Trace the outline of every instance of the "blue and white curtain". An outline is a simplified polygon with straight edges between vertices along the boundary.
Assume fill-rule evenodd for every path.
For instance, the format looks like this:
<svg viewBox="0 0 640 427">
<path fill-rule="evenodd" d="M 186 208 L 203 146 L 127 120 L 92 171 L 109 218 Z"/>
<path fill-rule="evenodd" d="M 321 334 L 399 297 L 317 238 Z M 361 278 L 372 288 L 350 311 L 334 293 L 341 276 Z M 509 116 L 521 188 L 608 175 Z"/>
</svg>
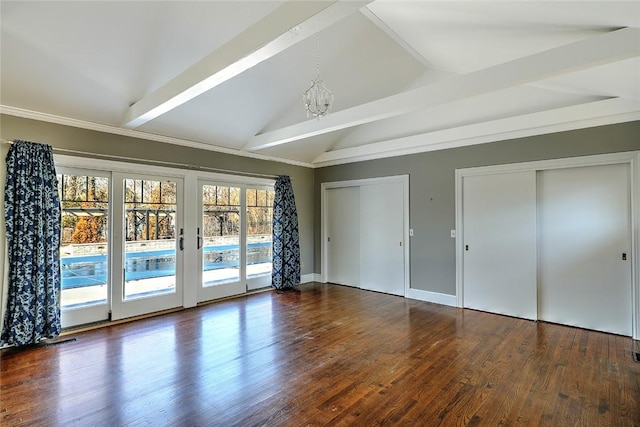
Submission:
<svg viewBox="0 0 640 427">
<path fill-rule="evenodd" d="M 272 286 L 279 290 L 292 289 L 300 283 L 300 256 L 297 212 L 293 190 L 290 177 L 286 176 L 278 176 L 274 187 L 275 193 L 273 215 L 273 257 Z"/>
<path fill-rule="evenodd" d="M 21 345 L 34 344 L 45 338 L 54 338 L 61 332 L 60 313 L 60 289 L 61 281 L 59 256 L 61 215 L 56 174 L 51 146 L 23 141 L 15 141 L 7 154 L 7 162 L 5 192 L 5 218 L 7 245 L 8 271 L 8 290 L 5 315 L 0 340 L 0 345 Z"/>
</svg>

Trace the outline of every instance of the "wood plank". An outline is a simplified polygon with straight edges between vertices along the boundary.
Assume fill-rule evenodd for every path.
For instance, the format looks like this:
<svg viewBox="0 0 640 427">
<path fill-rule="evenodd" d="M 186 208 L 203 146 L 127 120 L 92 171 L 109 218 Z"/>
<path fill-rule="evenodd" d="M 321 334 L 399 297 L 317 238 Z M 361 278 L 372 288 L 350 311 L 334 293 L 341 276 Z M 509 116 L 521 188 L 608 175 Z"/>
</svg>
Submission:
<svg viewBox="0 0 640 427">
<path fill-rule="evenodd" d="M 161 316 L 74 334 L 75 341 L 48 347 L 40 346 L 0 351 L 0 425 L 5 426 L 40 425 L 231 425 L 326 426 L 377 425 L 578 425 L 635 426 L 640 421 L 640 364 L 632 360 L 631 351 L 639 345 L 626 337 L 427 303 L 343 286 L 313 283 L 300 286 L 301 294 L 262 293 Z"/>
</svg>

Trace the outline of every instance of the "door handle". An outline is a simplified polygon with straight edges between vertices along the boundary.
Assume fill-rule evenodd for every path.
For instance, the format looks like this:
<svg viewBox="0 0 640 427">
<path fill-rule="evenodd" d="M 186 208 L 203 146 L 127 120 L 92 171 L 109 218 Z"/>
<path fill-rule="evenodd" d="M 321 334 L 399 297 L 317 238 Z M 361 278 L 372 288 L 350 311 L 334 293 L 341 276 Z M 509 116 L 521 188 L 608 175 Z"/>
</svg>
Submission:
<svg viewBox="0 0 640 427">
<path fill-rule="evenodd" d="M 200 235 L 200 228 L 197 228 L 197 248 L 198 250 L 201 249 L 203 240 L 201 236 Z"/>
<path fill-rule="evenodd" d="M 181 251 L 184 250 L 184 237 L 180 237 L 179 242 L 179 248 Z"/>
</svg>

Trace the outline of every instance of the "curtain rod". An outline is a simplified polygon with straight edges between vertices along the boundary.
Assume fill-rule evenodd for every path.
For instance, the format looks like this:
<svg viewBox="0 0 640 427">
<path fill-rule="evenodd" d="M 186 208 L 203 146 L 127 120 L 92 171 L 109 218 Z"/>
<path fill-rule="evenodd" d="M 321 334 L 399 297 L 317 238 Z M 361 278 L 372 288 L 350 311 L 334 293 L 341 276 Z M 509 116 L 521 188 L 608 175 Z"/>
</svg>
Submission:
<svg viewBox="0 0 640 427">
<path fill-rule="evenodd" d="M 276 179 L 278 175 L 256 173 L 248 172 L 236 171 L 218 168 L 214 168 L 190 164 L 170 162 L 137 158 L 122 156 L 103 154 L 99 154 L 81 151 L 57 148 L 53 148 L 54 154 L 73 154 L 107 159 L 140 162 L 145 164 L 161 166 L 168 166 L 191 170 L 197 170 L 209 172 L 213 172 L 244 176 Z M 12 145 L 15 141 L 3 139 L 0 139 L 0 143 Z"/>
</svg>

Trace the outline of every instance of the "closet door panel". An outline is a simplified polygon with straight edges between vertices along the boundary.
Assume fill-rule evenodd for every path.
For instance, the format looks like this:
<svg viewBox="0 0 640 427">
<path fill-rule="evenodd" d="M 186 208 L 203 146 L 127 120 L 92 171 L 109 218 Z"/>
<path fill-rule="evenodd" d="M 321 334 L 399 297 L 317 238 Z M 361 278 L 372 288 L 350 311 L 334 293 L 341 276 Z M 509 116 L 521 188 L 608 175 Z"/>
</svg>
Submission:
<svg viewBox="0 0 640 427">
<path fill-rule="evenodd" d="M 360 187 L 348 187 L 336 188 L 327 190 L 327 281 L 331 283 L 359 287 L 360 281 Z"/>
<path fill-rule="evenodd" d="M 543 171 L 538 174 L 540 246 L 539 318 L 547 321 L 630 336 L 632 331 L 630 199 L 629 164 L 572 168 Z"/>
<path fill-rule="evenodd" d="M 532 171 L 523 172 L 468 176 L 463 179 L 463 206 L 464 238 L 463 301 L 464 307 L 529 319 L 537 319 L 536 283 L 537 265 L 536 240 L 536 174 Z"/>
<path fill-rule="evenodd" d="M 388 293 L 401 296 L 405 296 L 404 263 L 404 191 L 402 182 L 392 182 L 365 186 L 360 187 L 360 270 L 361 288 L 375 291 Z"/>
</svg>

